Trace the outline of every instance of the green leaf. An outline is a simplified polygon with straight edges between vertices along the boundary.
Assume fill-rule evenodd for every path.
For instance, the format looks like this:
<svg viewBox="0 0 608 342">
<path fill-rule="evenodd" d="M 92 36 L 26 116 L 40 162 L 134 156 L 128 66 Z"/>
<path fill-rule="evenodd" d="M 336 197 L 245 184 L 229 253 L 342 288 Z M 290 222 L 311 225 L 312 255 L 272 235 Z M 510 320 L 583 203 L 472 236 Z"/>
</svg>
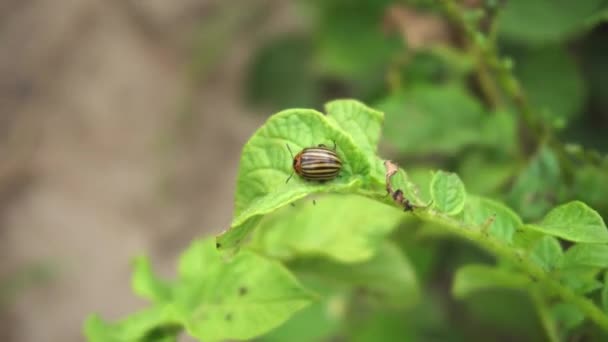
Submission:
<svg viewBox="0 0 608 342">
<path fill-rule="evenodd" d="M 581 114 L 585 98 L 585 85 L 581 72 L 572 57 L 561 47 L 544 47 L 540 49 L 530 49 L 525 51 L 521 58 L 517 58 L 515 71 L 521 82 L 531 103 L 542 115 L 543 119 L 562 127 L 565 121 Z"/>
<path fill-rule="evenodd" d="M 563 253 L 561 246 L 558 240 L 551 236 L 543 236 L 539 241 L 535 243 L 530 255 L 533 261 L 540 265 L 545 271 L 550 272 L 555 268 L 562 257 Z"/>
<path fill-rule="evenodd" d="M 564 255 L 560 263 L 560 267 L 565 268 L 575 268 L 583 266 L 587 267 L 608 268 L 608 245 L 594 244 L 576 244 L 569 248 Z"/>
<path fill-rule="evenodd" d="M 353 100 L 336 100 L 326 103 L 325 109 L 329 119 L 335 123 L 346 132 L 348 132 L 357 143 L 357 145 L 369 155 L 374 155 L 376 151 L 380 136 L 384 119 L 383 113 L 372 109 L 357 101 Z"/>
<path fill-rule="evenodd" d="M 313 110 L 301 109 L 287 110 L 274 115 L 252 136 L 243 149 L 238 175 L 235 199 L 235 216 L 229 230 L 218 237 L 218 245 L 224 250 L 233 251 L 254 227 L 258 224 L 261 217 L 289 203 L 313 193 L 324 192 L 345 192 L 352 191 L 366 183 L 381 184 L 384 178 L 378 173 L 378 161 L 372 152 L 372 143 L 379 138 L 373 134 L 379 134 L 378 128 L 382 121 L 382 114 L 354 101 L 345 100 L 331 102 L 328 107 L 331 111 L 327 116 Z M 339 177 L 323 184 L 302 179 L 296 175 L 286 185 L 285 180 L 293 173 L 292 166 L 293 157 L 285 146 L 287 143 L 295 154 L 304 148 L 324 144 L 331 146 L 335 141 L 337 148 L 337 153 L 344 164 Z M 340 127 L 352 128 L 354 132 L 346 132 Z"/>
<path fill-rule="evenodd" d="M 527 227 L 541 232 L 567 240 L 575 242 L 592 243 L 608 243 L 608 230 L 601 216 L 594 210 L 590 208 L 585 204 L 579 201 L 573 201 L 551 210 L 539 224 L 529 225 Z"/>
<path fill-rule="evenodd" d="M 132 278 L 132 283 L 133 291 L 140 296 L 155 303 L 160 303 L 169 301 L 171 297 L 171 289 L 169 285 L 155 276 L 152 270 L 149 259 L 145 255 L 137 258 L 133 261 L 134 271 Z"/>
<path fill-rule="evenodd" d="M 294 208 L 286 207 L 268 217 L 257 231 L 252 242 L 252 248 L 263 251 L 264 254 L 285 260 L 305 256 L 326 256 L 337 261 L 346 263 L 363 261 L 371 258 L 388 233 L 394 229 L 403 217 L 402 211 L 390 206 L 363 197 L 352 195 L 327 195 L 317 199 L 315 206 L 308 201 L 300 201 Z"/>
<path fill-rule="evenodd" d="M 430 202 L 432 198 L 430 190 L 431 186 L 430 185 L 435 173 L 433 170 L 426 168 L 414 168 L 408 171 L 405 179 L 409 181 L 408 187 L 415 197 L 419 198 L 421 202 L 420 204 L 425 204 Z M 401 168 L 398 174 L 403 172 L 404 175 L 406 173 Z"/>
<path fill-rule="evenodd" d="M 533 230 L 527 229 L 526 230 L 526 226 L 524 226 L 520 229 L 516 230 L 513 236 L 513 245 L 524 250 L 529 251 L 535 246 L 537 242 L 546 235 Z"/>
<path fill-rule="evenodd" d="M 560 270 L 560 282 L 571 289 L 577 294 L 584 295 L 596 290 L 602 288 L 602 283 L 597 280 L 599 268 L 583 267 L 580 266 L 576 268 L 564 268 Z"/>
<path fill-rule="evenodd" d="M 563 187 L 561 179 L 561 174 L 558 160 L 554 153 L 547 147 L 542 147 L 530 161 L 527 166 L 516 179 L 511 189 L 508 202 L 513 209 L 520 214 L 526 220 L 533 220 L 538 219 L 553 206 L 555 198 L 557 198 L 559 189 Z"/>
<path fill-rule="evenodd" d="M 510 39 L 519 40 L 529 43 L 538 44 L 550 42 L 557 42 L 568 38 L 592 27 L 593 23 L 601 18 L 598 14 L 600 11 L 605 12 L 606 8 L 605 2 L 601 0 L 569 1 L 537 0 L 533 1 L 525 0 L 510 0 L 506 4 L 500 18 L 500 29 L 502 34 Z"/>
<path fill-rule="evenodd" d="M 608 272 L 607 270 L 604 274 L 604 281 L 602 290 L 601 295 L 601 299 L 602 307 L 605 313 L 608 313 Z"/>
<path fill-rule="evenodd" d="M 272 108 L 302 108 L 317 105 L 320 97 L 319 90 L 319 81 L 314 77 L 313 66 L 313 50 L 310 38 L 298 35 L 288 34 L 268 43 L 257 50 L 249 67 L 246 83 L 247 99 L 254 104 L 263 105 L 268 105 Z"/>
<path fill-rule="evenodd" d="M 563 327 L 563 329 L 567 331 L 572 329 L 578 326 L 583 322 L 585 317 L 583 313 L 574 305 L 570 303 L 556 303 L 551 309 L 552 316 L 553 316 L 559 326 Z"/>
<path fill-rule="evenodd" d="M 382 303 L 391 307 L 404 308 L 411 307 L 419 300 L 420 292 L 414 270 L 406 256 L 393 244 L 387 241 L 382 246 L 372 258 L 366 261 L 354 264 L 343 264 L 318 258 L 297 260 L 290 264 L 290 268 L 294 269 L 298 274 L 317 277 L 322 279 L 343 289 L 355 287 L 364 289 L 367 294 Z"/>
<path fill-rule="evenodd" d="M 517 214 L 501 203 L 486 198 L 469 195 L 467 197 L 464 213 L 464 222 L 488 231 L 490 235 L 496 238 L 509 243 L 513 242 L 513 234 L 524 224 Z"/>
<path fill-rule="evenodd" d="M 376 106 L 386 114 L 385 138 L 403 153 L 408 154 L 419 154 L 438 153 L 453 154 L 472 144 L 482 143 L 482 137 L 480 133 L 484 126 L 484 114 L 481 105 L 461 87 L 451 86 L 420 86 L 401 92 L 397 92 L 380 101 Z"/>
<path fill-rule="evenodd" d="M 452 287 L 452 294 L 457 298 L 461 299 L 467 297 L 476 292 L 489 289 L 497 288 L 523 290 L 532 283 L 530 279 L 523 275 L 498 268 L 481 265 L 467 265 L 459 268 L 456 272 Z"/>
<path fill-rule="evenodd" d="M 466 194 L 464 185 L 457 174 L 441 171 L 437 171 L 434 175 L 430 186 L 431 196 L 433 200 L 433 206 L 439 210 L 449 215 L 456 215 L 464 209 Z"/>
<path fill-rule="evenodd" d="M 382 162 L 376 157 L 376 153 L 381 133 L 384 120 L 384 113 L 374 110 L 355 100 L 336 100 L 330 102 L 325 105 L 325 110 L 327 114 L 327 118 L 351 136 L 358 146 L 366 155 L 369 163 L 372 167 L 373 175 L 383 180 L 385 168 Z"/>
<path fill-rule="evenodd" d="M 180 281 L 175 291 L 175 298 L 171 306 L 176 316 L 191 335 L 202 340 L 245 339 L 252 338 L 272 329 L 288 319 L 294 313 L 310 304 L 313 296 L 300 285 L 296 279 L 281 264 L 244 250 L 228 262 L 224 262 L 216 250 L 212 238 L 193 243 L 180 260 Z"/>
<path fill-rule="evenodd" d="M 133 314 L 116 323 L 108 323 L 104 321 L 97 315 L 92 315 L 85 321 L 84 332 L 87 340 L 91 342 L 116 342 L 145 341 L 176 341 L 177 334 L 183 329 L 179 324 L 171 323 L 171 313 L 160 307 L 153 307 Z"/>
<path fill-rule="evenodd" d="M 390 183 L 393 191 L 400 190 L 403 192 L 404 197 L 414 205 L 425 206 L 431 201 L 430 188 L 430 184 L 435 172 L 429 169 L 413 169 L 406 173 L 403 169 L 399 168 L 397 172 L 390 179 Z"/>
</svg>

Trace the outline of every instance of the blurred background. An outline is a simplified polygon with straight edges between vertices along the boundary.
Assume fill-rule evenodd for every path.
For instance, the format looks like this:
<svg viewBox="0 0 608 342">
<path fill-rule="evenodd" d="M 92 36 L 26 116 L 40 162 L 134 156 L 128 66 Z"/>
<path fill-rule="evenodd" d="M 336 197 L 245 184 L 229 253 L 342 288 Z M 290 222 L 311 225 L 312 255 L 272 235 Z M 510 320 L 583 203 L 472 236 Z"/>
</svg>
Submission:
<svg viewBox="0 0 608 342">
<path fill-rule="evenodd" d="M 176 257 L 194 237 L 218 232 L 229 226 L 240 148 L 268 115 L 289 106 L 321 108 L 325 100 L 351 96 L 388 112 L 383 155 L 423 167 L 443 167 L 460 172 L 470 190 L 506 201 L 528 219 L 538 218 L 553 205 L 568 197 L 582 198 L 605 215 L 608 205 L 605 199 L 606 174 L 590 168 L 567 189 L 560 191 L 555 157 L 541 151 L 531 157 L 518 148 L 515 119 L 477 120 L 498 102 L 475 76 L 475 61 L 454 47 L 463 47 L 458 34 L 442 18 L 430 12 L 419 12 L 410 2 L 429 10 L 424 1 L 363 1 L 359 8 L 340 5 L 345 1 L 310 2 L 267 0 L 232 1 L 208 0 L 63 0 L 2 0 L 0 10 L 0 341 L 81 341 L 81 323 L 90 312 L 114 320 L 145 305 L 130 292 L 130 259 L 143 252 L 151 256 L 156 268 L 171 276 Z M 527 7 L 523 1 L 513 1 L 522 5 L 505 12 L 500 47 L 515 60 L 516 70 L 533 102 L 564 138 L 601 151 L 608 151 L 608 95 L 604 84 L 608 79 L 607 25 L 578 25 L 596 15 L 597 0 L 570 7 Z M 409 100 L 388 96 L 402 90 L 410 95 Z M 463 1 L 473 9 L 483 1 Z M 450 282 L 446 276 L 436 276 L 437 283 Z M 400 115 L 405 107 L 415 116 Z"/>
<path fill-rule="evenodd" d="M 2 0 L 0 8 L 0 341 L 82 341 L 81 326 L 87 314 L 96 311 L 109 318 L 117 318 L 144 306 L 130 291 L 130 259 L 140 253 L 150 254 L 158 267 L 173 270 L 176 255 L 188 245 L 191 238 L 224 230 L 231 220 L 233 190 L 241 146 L 270 113 L 246 106 L 242 100 L 244 70 L 253 51 L 265 35 L 285 31 L 293 26 L 294 11 L 282 1 L 252 1 L 237 6 L 235 1 L 179 0 L 85 1 Z"/>
</svg>

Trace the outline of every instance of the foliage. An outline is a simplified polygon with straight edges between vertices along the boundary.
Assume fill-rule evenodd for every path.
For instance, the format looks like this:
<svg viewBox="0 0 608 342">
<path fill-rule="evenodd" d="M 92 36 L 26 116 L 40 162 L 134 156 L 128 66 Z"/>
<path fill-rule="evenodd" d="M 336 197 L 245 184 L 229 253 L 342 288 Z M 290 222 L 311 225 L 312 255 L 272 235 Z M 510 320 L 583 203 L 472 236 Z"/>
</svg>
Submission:
<svg viewBox="0 0 608 342">
<path fill-rule="evenodd" d="M 85 322 L 85 334 L 90 341 L 175 341 L 182 331 L 202 341 L 257 339 L 268 341 L 305 341 L 338 338 L 357 341 L 507 339 L 537 340 L 544 334 L 551 341 L 581 338 L 605 339 L 608 334 L 608 229 L 605 222 L 608 158 L 586 145 L 587 140 L 567 140 L 581 135 L 597 114 L 608 109 L 596 76 L 580 67 L 587 61 L 603 73 L 602 50 L 586 46 L 579 55 L 572 55 L 572 43 L 597 45 L 596 33 L 590 33 L 606 16 L 608 9 L 604 1 L 486 1 L 468 7 L 453 1 L 361 1 L 330 0 L 301 3 L 313 19 L 310 32 L 280 37 L 263 47 L 254 60 L 248 83 L 250 100 L 268 107 L 294 107 L 270 116 L 243 147 L 236 186 L 234 216 L 230 225 L 220 236 L 195 241 L 181 256 L 176 280 L 158 279 L 145 256 L 134 260 L 133 292 L 151 302 L 148 308 L 110 324 L 94 314 Z M 291 151 L 334 142 L 343 166 L 338 178 L 322 183 L 308 181 L 293 175 Z M 427 26 L 409 27 L 405 16 L 438 19 L 431 22 L 451 28 L 459 38 L 415 41 L 412 31 Z M 318 107 L 323 98 L 335 96 L 326 83 L 340 84 L 347 95 L 367 102 L 346 99 L 327 102 L 322 110 L 296 108 Z M 608 147 L 608 139 L 596 136 L 595 146 Z M 382 155 L 401 162 L 402 169 Z"/>
</svg>

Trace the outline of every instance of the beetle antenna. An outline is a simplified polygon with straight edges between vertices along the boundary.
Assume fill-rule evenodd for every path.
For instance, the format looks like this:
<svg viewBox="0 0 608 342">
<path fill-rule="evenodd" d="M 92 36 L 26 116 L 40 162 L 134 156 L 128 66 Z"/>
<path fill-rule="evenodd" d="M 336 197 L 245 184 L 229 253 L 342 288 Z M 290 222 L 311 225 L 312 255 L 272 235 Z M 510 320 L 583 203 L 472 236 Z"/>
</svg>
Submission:
<svg viewBox="0 0 608 342">
<path fill-rule="evenodd" d="M 289 151 L 292 158 L 293 160 L 294 156 L 288 144 L 285 144 L 288 150 Z"/>
<path fill-rule="evenodd" d="M 333 141 L 333 150 L 336 151 L 336 147 L 337 147 L 335 140 L 331 140 Z"/>
<path fill-rule="evenodd" d="M 294 157 L 292 152 L 288 144 L 285 144 L 293 160 Z M 285 183 L 287 184 L 292 177 L 293 177 L 293 173 L 292 172 L 288 178 L 287 178 Z"/>
</svg>

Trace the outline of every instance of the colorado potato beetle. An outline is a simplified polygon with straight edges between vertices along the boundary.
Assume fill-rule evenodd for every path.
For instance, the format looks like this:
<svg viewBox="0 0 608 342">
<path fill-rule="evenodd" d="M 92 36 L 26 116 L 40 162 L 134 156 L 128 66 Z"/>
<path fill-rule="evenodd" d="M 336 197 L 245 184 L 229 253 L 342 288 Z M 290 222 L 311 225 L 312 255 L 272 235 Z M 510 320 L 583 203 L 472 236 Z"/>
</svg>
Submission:
<svg viewBox="0 0 608 342">
<path fill-rule="evenodd" d="M 335 151 L 335 142 L 333 149 L 327 148 L 325 145 L 321 144 L 316 147 L 305 148 L 294 157 L 288 145 L 287 146 L 293 158 L 293 162 L 292 164 L 294 172 L 305 180 L 322 182 L 331 180 L 337 177 L 342 167 L 342 162 Z M 293 174 L 285 181 L 287 182 L 292 178 Z"/>
</svg>

